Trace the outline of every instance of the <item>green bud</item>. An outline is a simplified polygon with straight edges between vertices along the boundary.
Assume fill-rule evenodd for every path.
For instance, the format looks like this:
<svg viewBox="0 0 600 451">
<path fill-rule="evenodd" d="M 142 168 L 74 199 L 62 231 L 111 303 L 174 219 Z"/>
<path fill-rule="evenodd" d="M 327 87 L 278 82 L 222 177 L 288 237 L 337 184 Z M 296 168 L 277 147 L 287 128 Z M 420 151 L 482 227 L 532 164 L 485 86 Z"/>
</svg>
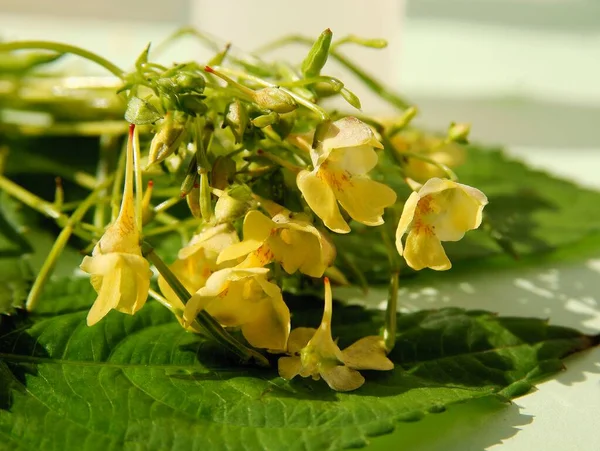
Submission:
<svg viewBox="0 0 600 451">
<path fill-rule="evenodd" d="M 199 186 L 194 186 L 191 190 L 186 197 L 186 201 L 191 212 L 194 217 L 198 218 L 202 217 L 200 206 L 200 190 Z"/>
<path fill-rule="evenodd" d="M 218 156 L 215 160 L 212 167 L 211 173 L 212 179 L 211 177 L 212 187 L 222 190 L 228 187 L 236 172 L 236 165 L 232 158 L 225 156 Z"/>
<path fill-rule="evenodd" d="M 196 184 L 198 177 L 196 156 L 194 155 L 191 160 L 186 172 L 186 176 L 185 176 L 181 186 L 181 196 L 182 198 L 189 194 Z"/>
<path fill-rule="evenodd" d="M 245 215 L 248 210 L 253 206 L 252 191 L 245 185 L 238 185 L 233 187 L 218 199 L 215 208 L 215 216 L 217 224 L 228 222 L 231 222 Z"/>
<path fill-rule="evenodd" d="M 470 124 L 466 123 L 451 123 L 448 132 L 447 136 L 450 141 L 455 142 L 462 144 L 468 144 L 468 136 L 470 132 Z"/>
<path fill-rule="evenodd" d="M 277 113 L 287 113 L 296 109 L 297 105 L 294 99 L 288 93 L 277 87 L 267 87 L 254 92 L 253 99 L 256 104 L 265 109 L 271 110 Z"/>
<path fill-rule="evenodd" d="M 163 117 L 154 106 L 146 100 L 134 96 L 129 100 L 124 117 L 129 123 L 137 125 L 145 125 L 154 123 Z"/>
<path fill-rule="evenodd" d="M 296 111 L 291 112 L 283 114 L 279 116 L 279 121 L 273 124 L 273 128 L 283 141 L 286 137 L 290 134 L 293 129 L 295 125 L 297 116 Z"/>
<path fill-rule="evenodd" d="M 206 222 L 209 222 L 212 218 L 212 208 L 211 191 L 208 179 L 208 173 L 202 172 L 200 175 L 199 200 L 200 211 L 202 219 Z"/>
<path fill-rule="evenodd" d="M 237 99 L 228 105 L 225 114 L 224 123 L 224 127 L 229 126 L 234 136 L 236 145 L 237 144 L 241 143 L 249 121 L 247 109 L 243 103 Z"/>
<path fill-rule="evenodd" d="M 271 113 L 264 115 L 259 116 L 252 120 L 253 125 L 259 128 L 263 128 L 278 122 L 280 117 L 278 113 L 272 111 Z"/>
<path fill-rule="evenodd" d="M 204 92 L 205 84 L 205 79 L 198 73 L 187 71 L 178 72 L 174 79 L 175 84 L 180 92 L 191 91 L 198 93 Z"/>
<path fill-rule="evenodd" d="M 199 115 L 203 115 L 208 109 L 205 103 L 202 101 L 200 96 L 195 94 L 187 94 L 179 96 L 179 102 L 181 110 L 190 115 L 194 117 Z"/>
<path fill-rule="evenodd" d="M 135 65 L 135 67 L 139 70 L 141 69 L 142 65 L 146 64 L 148 60 L 149 53 L 151 45 L 151 43 L 148 43 L 145 48 L 136 60 Z"/>
<path fill-rule="evenodd" d="M 342 96 L 349 104 L 357 109 L 361 110 L 361 106 L 360 99 L 355 94 L 346 88 L 342 88 L 340 92 Z"/>
<path fill-rule="evenodd" d="M 154 136 L 150 145 L 148 166 L 162 161 L 178 150 L 186 135 L 186 120 L 176 119 L 173 118 L 173 112 L 169 112 L 159 130 Z"/>
<path fill-rule="evenodd" d="M 315 77 L 319 75 L 327 60 L 333 34 L 329 28 L 322 32 L 313 45 L 308 54 L 302 63 L 301 70 L 305 78 Z"/>
</svg>

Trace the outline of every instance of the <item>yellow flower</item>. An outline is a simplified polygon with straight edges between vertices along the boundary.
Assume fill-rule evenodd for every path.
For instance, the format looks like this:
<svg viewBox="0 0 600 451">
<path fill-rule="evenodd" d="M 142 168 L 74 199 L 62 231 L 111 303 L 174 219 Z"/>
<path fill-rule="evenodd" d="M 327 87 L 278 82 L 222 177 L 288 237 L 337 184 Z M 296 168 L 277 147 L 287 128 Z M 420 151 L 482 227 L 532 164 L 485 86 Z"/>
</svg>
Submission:
<svg viewBox="0 0 600 451">
<path fill-rule="evenodd" d="M 288 342 L 288 353 L 291 357 L 281 357 L 278 362 L 278 370 L 281 377 L 289 380 L 298 375 L 305 377 L 311 377 L 316 380 L 322 377 L 331 388 L 337 391 L 349 391 L 354 390 L 362 386 L 365 380 L 358 370 L 390 370 L 394 367 L 393 362 L 386 357 L 385 350 L 382 338 L 378 336 L 368 336 L 357 341 L 342 351 L 333 340 L 331 332 L 332 302 L 332 295 L 329 280 L 325 277 L 325 304 L 323 317 L 319 329 L 307 328 L 302 327 L 294 329 L 291 333 Z"/>
<path fill-rule="evenodd" d="M 180 249 L 177 260 L 168 267 L 190 293 L 194 293 L 204 286 L 211 273 L 231 265 L 217 263 L 217 257 L 222 250 L 239 241 L 237 235 L 229 225 L 225 224 L 209 228 L 194 236 L 186 246 Z M 161 275 L 158 279 L 159 287 L 162 293 L 172 304 L 183 310 L 185 306 Z"/>
<path fill-rule="evenodd" d="M 243 231 L 244 240 L 225 249 L 219 256 L 217 262 L 232 260 L 250 254 L 248 261 L 253 266 L 262 266 L 273 260 L 279 262 L 287 273 L 291 274 L 298 270 L 307 275 L 320 278 L 335 258 L 335 249 L 332 243 L 308 221 L 304 214 L 293 214 L 287 210 L 282 211 L 270 219 L 258 211 L 254 210 L 247 213 L 244 220 Z"/>
<path fill-rule="evenodd" d="M 396 246 L 399 254 L 403 255 L 408 265 L 416 271 L 428 267 L 437 270 L 446 270 L 450 268 L 451 264 L 442 246 L 440 241 L 459 241 L 468 230 L 476 229 L 481 224 L 483 207 L 488 203 L 486 196 L 480 191 L 472 187 L 444 179 L 432 178 L 425 183 L 417 192 L 412 192 L 405 204 L 396 233 Z M 402 236 L 409 231 L 404 248 L 402 242 Z"/>
<path fill-rule="evenodd" d="M 220 270 L 212 274 L 206 281 L 206 285 L 198 290 L 190 299 L 185 307 L 184 316 L 184 325 L 188 325 L 194 320 L 198 313 L 204 309 L 225 327 L 240 327 L 243 335 L 252 346 L 277 351 L 285 350 L 290 328 L 290 312 L 281 295 L 281 291 L 277 285 L 267 281 L 268 268 L 238 268 L 234 267 Z"/>
<path fill-rule="evenodd" d="M 130 142 L 128 146 L 126 172 L 123 198 L 119 215 L 113 224 L 108 227 L 104 234 L 94 248 L 91 257 L 85 256 L 79 268 L 91 275 L 91 283 L 98 295 L 86 318 L 88 326 L 93 325 L 102 319 L 112 309 L 132 315 L 142 308 L 147 299 L 152 274 L 149 263 L 142 255 L 140 244 L 140 225 L 136 224 L 133 193 L 133 154 L 130 135 Z"/>
<path fill-rule="evenodd" d="M 351 229 L 340 213 L 338 202 L 351 218 L 366 225 L 375 226 L 383 223 L 382 216 L 385 208 L 395 203 L 397 194 L 386 185 L 371 180 L 367 174 L 377 164 L 378 158 L 374 148 L 382 148 L 370 127 L 353 117 L 347 117 L 332 123 L 320 145 L 315 150 L 311 149 L 311 159 L 314 167 L 313 171 L 302 170 L 297 177 L 297 185 L 311 209 L 320 217 L 328 228 L 339 233 L 348 233 Z"/>
<path fill-rule="evenodd" d="M 442 144 L 444 138 L 429 135 L 419 131 L 412 130 L 408 130 L 397 134 L 392 138 L 392 143 L 397 151 L 402 155 L 402 152 L 409 152 L 420 155 L 451 168 L 455 167 L 462 164 L 465 158 L 465 152 L 463 147 L 456 143 L 452 143 Z M 420 183 L 425 183 L 428 179 L 436 177 L 443 177 L 447 174 L 441 167 L 418 158 L 410 156 L 405 156 L 406 164 L 402 167 L 406 176 Z"/>
</svg>

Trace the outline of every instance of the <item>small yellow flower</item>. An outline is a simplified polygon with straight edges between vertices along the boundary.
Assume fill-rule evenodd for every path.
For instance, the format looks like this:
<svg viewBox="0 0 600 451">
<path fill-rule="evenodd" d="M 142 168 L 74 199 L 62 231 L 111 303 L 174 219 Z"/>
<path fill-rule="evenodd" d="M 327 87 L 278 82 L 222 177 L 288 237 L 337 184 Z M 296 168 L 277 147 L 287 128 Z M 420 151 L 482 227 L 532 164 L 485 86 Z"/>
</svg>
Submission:
<svg viewBox="0 0 600 451">
<path fill-rule="evenodd" d="M 451 264 L 442 246 L 440 241 L 458 241 L 463 237 L 466 231 L 478 228 L 482 220 L 482 210 L 488 202 L 486 197 L 480 190 L 445 179 L 431 178 L 418 191 L 411 193 L 405 204 L 396 233 L 396 246 L 399 254 L 403 255 L 408 265 L 416 271 L 428 267 L 437 270 L 450 270 Z M 402 243 L 402 237 L 408 230 L 408 234 L 404 247 Z"/>
<path fill-rule="evenodd" d="M 287 273 L 291 274 L 298 270 L 307 275 L 320 278 L 335 258 L 335 249 L 332 243 L 317 229 L 313 226 L 303 214 L 293 214 L 287 210 L 283 210 L 271 219 L 258 211 L 254 210 L 247 213 L 244 220 L 243 231 L 244 240 L 225 249 L 219 256 L 217 262 L 222 262 L 235 259 L 250 254 L 248 260 L 255 266 L 262 266 L 273 260 L 279 262 Z"/>
<path fill-rule="evenodd" d="M 140 226 L 136 223 L 133 192 L 133 154 L 130 135 L 130 142 L 127 153 L 126 173 L 123 198 L 119 214 L 114 223 L 109 226 L 93 250 L 92 257 L 85 256 L 79 268 L 91 275 L 91 283 L 98 295 L 86 318 L 88 326 L 94 325 L 104 317 L 112 309 L 132 315 L 142 308 L 147 299 L 152 274 L 149 263 L 142 255 L 140 244 Z"/>
<path fill-rule="evenodd" d="M 358 370 L 390 370 L 394 367 L 393 362 L 386 357 L 384 345 L 382 338 L 378 336 L 368 336 L 357 341 L 342 351 L 333 340 L 331 332 L 332 302 L 332 295 L 329 280 L 325 277 L 325 304 L 323 317 L 319 329 L 307 328 L 302 327 L 294 329 L 291 333 L 288 342 L 288 353 L 291 357 L 281 357 L 278 362 L 278 370 L 281 377 L 289 380 L 298 375 L 305 377 L 311 377 L 316 380 L 322 377 L 331 388 L 337 391 L 349 391 L 354 390 L 362 386 L 365 380 Z"/>
<path fill-rule="evenodd" d="M 465 152 L 463 147 L 456 143 L 452 143 L 442 144 L 444 138 L 426 134 L 420 131 L 412 130 L 399 133 L 392 138 L 392 143 L 397 151 L 402 155 L 402 152 L 409 152 L 420 155 L 451 168 L 455 167 L 463 163 L 465 159 Z M 436 177 L 443 177 L 447 174 L 440 166 L 433 164 L 413 156 L 406 156 L 406 164 L 402 167 L 406 176 L 420 183 L 425 183 L 428 179 Z"/>
<path fill-rule="evenodd" d="M 267 281 L 268 268 L 238 268 L 234 267 L 220 270 L 212 274 L 206 281 L 206 285 L 198 290 L 190 299 L 185 307 L 184 316 L 184 325 L 188 325 L 194 320 L 198 313 L 204 309 L 225 327 L 240 327 L 243 335 L 252 346 L 275 351 L 285 350 L 290 328 L 290 312 L 282 297 L 281 291 L 277 285 Z"/>
<path fill-rule="evenodd" d="M 231 265 L 217 263 L 217 257 L 222 250 L 239 241 L 237 235 L 229 225 L 225 224 L 209 228 L 194 236 L 186 246 L 180 249 L 177 260 L 168 267 L 190 293 L 194 293 L 202 287 L 213 272 Z M 163 295 L 169 300 L 172 305 L 177 306 L 183 310 L 185 306 L 161 275 L 158 279 L 159 287 Z"/>
<path fill-rule="evenodd" d="M 328 228 L 337 233 L 348 233 L 351 229 L 340 213 L 338 202 L 352 219 L 369 226 L 376 226 L 383 223 L 382 216 L 385 208 L 395 203 L 397 194 L 386 185 L 371 180 L 367 174 L 377 164 L 378 158 L 374 148 L 382 148 L 370 127 L 354 117 L 347 117 L 332 123 L 320 145 L 315 149 L 311 149 L 311 159 L 314 167 L 312 171 L 302 170 L 297 177 L 297 185 L 311 209 L 320 217 Z"/>
</svg>

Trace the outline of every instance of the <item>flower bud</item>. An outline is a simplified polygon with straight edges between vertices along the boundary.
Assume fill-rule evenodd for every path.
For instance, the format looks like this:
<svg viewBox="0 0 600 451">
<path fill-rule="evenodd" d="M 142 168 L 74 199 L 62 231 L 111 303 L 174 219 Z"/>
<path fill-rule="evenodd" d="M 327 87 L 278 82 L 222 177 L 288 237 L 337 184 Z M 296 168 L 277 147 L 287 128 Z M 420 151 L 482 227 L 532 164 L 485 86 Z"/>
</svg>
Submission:
<svg viewBox="0 0 600 451">
<path fill-rule="evenodd" d="M 180 189 L 182 198 L 186 196 L 193 188 L 197 181 L 198 176 L 197 171 L 197 160 L 195 155 L 194 155 L 188 166 L 185 177 L 183 181 Z"/>
<path fill-rule="evenodd" d="M 341 92 L 340 92 L 343 98 L 352 106 L 359 110 L 361 109 L 361 105 L 360 100 L 354 93 L 345 88 L 342 88 Z"/>
<path fill-rule="evenodd" d="M 447 136 L 450 141 L 455 142 L 462 144 L 468 143 L 468 136 L 470 132 L 470 124 L 466 123 L 451 123 L 450 127 L 449 127 Z"/>
<path fill-rule="evenodd" d="M 180 71 L 174 78 L 175 84 L 180 93 L 186 91 L 200 93 L 204 91 L 205 85 L 205 79 L 198 73 L 191 72 L 187 71 Z"/>
<path fill-rule="evenodd" d="M 194 117 L 204 114 L 208 109 L 205 103 L 201 100 L 201 96 L 194 94 L 179 95 L 179 105 L 182 111 Z"/>
<path fill-rule="evenodd" d="M 236 99 L 236 100 L 227 106 L 223 127 L 229 126 L 234 136 L 236 145 L 237 144 L 241 143 L 249 121 L 246 107 L 243 103 Z"/>
<path fill-rule="evenodd" d="M 195 218 L 201 218 L 202 216 L 200 206 L 200 189 L 199 185 L 195 185 L 189 192 L 186 197 L 186 201 L 190 210 L 190 211 Z"/>
<path fill-rule="evenodd" d="M 295 111 L 289 113 L 283 114 L 279 116 L 279 121 L 273 125 L 273 129 L 275 130 L 282 140 L 286 138 L 291 132 L 296 122 L 297 115 Z"/>
<path fill-rule="evenodd" d="M 236 186 L 220 197 L 217 202 L 215 208 L 215 213 L 216 223 L 219 224 L 233 221 L 245 215 L 252 205 L 251 203 L 250 190 L 244 185 L 242 186 Z"/>
<path fill-rule="evenodd" d="M 185 126 L 187 121 L 182 118 L 175 118 L 172 112 L 169 112 L 159 130 L 154 136 L 150 145 L 148 166 L 162 161 L 179 149 L 179 147 L 186 135 L 186 130 Z"/>
<path fill-rule="evenodd" d="M 212 167 L 211 174 L 212 177 L 211 180 L 213 188 L 223 190 L 228 187 L 232 179 L 236 172 L 236 166 L 234 161 L 230 157 L 224 156 L 218 156 L 215 160 Z"/>
<path fill-rule="evenodd" d="M 313 45 L 308 54 L 302 63 L 301 69 L 304 76 L 306 78 L 314 77 L 319 75 L 327 60 L 333 34 L 329 28 L 322 32 Z"/>
<path fill-rule="evenodd" d="M 259 128 L 263 128 L 276 123 L 279 121 L 279 114 L 275 112 L 271 112 L 271 113 L 264 115 L 259 116 L 252 120 L 253 125 Z"/>
<path fill-rule="evenodd" d="M 277 113 L 287 113 L 296 109 L 297 105 L 294 99 L 288 93 L 277 87 L 267 87 L 254 92 L 253 99 L 256 104 L 265 109 L 271 110 Z"/>
</svg>

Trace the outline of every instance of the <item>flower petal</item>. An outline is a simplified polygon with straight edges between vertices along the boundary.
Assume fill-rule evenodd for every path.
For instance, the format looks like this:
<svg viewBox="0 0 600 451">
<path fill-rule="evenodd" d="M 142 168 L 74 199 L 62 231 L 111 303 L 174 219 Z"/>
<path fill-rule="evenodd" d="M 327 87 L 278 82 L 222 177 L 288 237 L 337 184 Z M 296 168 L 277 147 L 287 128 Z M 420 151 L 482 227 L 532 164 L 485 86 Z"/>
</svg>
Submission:
<svg viewBox="0 0 600 451">
<path fill-rule="evenodd" d="M 342 351 L 343 361 L 348 367 L 359 370 L 390 370 L 394 368 L 394 364 L 386 355 L 383 339 L 379 336 L 367 336 L 357 341 Z"/>
<path fill-rule="evenodd" d="M 408 265 L 415 270 L 420 270 L 426 267 L 436 270 L 447 270 L 451 268 L 451 263 L 446 255 L 439 239 L 431 232 L 424 229 L 414 229 L 409 232 L 406 242 L 404 253 L 404 257 Z"/>
<path fill-rule="evenodd" d="M 353 219 L 366 225 L 373 226 L 383 224 L 383 220 L 382 216 L 385 208 L 394 204 L 397 197 L 395 192 L 389 186 L 374 181 L 367 177 L 358 176 L 350 178 L 347 182 L 335 187 L 335 196 L 342 206 Z"/>
<path fill-rule="evenodd" d="M 242 325 L 241 328 L 242 333 L 248 342 L 254 347 L 268 349 L 272 351 L 285 351 L 290 331 L 290 311 L 280 295 L 275 298 L 264 298 L 259 304 L 254 306 L 256 316 L 255 320 Z"/>
<path fill-rule="evenodd" d="M 288 341 L 288 354 L 294 354 L 298 352 L 305 347 L 314 335 L 317 329 L 305 327 L 297 327 L 291 331 Z"/>
<path fill-rule="evenodd" d="M 263 241 L 248 239 L 250 240 L 244 240 L 238 243 L 233 244 L 225 249 L 221 252 L 216 261 L 218 265 L 226 261 L 237 259 L 255 251 L 260 248 L 263 243 Z"/>
<path fill-rule="evenodd" d="M 404 206 L 401 217 L 399 221 L 398 226 L 396 232 L 396 240 L 395 244 L 399 254 L 403 256 L 403 251 L 402 238 L 408 229 L 413 220 L 415 213 L 416 208 L 418 204 L 419 198 L 419 193 L 413 192 L 408 198 Z"/>
<path fill-rule="evenodd" d="M 281 377 L 287 380 L 290 380 L 299 374 L 302 366 L 301 361 L 299 357 L 289 357 L 285 356 L 278 359 L 278 372 Z"/>
<path fill-rule="evenodd" d="M 320 375 L 333 390 L 340 391 L 351 391 L 356 389 L 363 385 L 365 381 L 364 377 L 357 371 L 342 365 L 337 365 L 335 366 L 329 367 L 320 371 Z"/>
<path fill-rule="evenodd" d="M 377 154 L 371 145 L 361 145 L 359 146 L 335 149 L 330 154 L 327 162 L 340 170 L 347 171 L 354 175 L 362 175 L 366 174 L 376 166 L 378 161 L 378 156 Z"/>
<path fill-rule="evenodd" d="M 328 184 L 317 176 L 315 172 L 301 171 L 297 177 L 297 185 L 311 209 L 321 218 L 326 226 L 331 230 L 338 233 L 346 233 L 350 232 L 350 228 L 342 216 L 339 210 L 334 193 Z"/>
<path fill-rule="evenodd" d="M 97 297 L 89 312 L 88 313 L 86 321 L 88 326 L 94 325 L 107 315 L 109 311 L 115 307 L 118 303 L 121 295 L 120 291 L 121 285 L 121 268 L 118 260 L 116 260 L 115 265 L 110 272 L 105 274 Z"/>
</svg>

